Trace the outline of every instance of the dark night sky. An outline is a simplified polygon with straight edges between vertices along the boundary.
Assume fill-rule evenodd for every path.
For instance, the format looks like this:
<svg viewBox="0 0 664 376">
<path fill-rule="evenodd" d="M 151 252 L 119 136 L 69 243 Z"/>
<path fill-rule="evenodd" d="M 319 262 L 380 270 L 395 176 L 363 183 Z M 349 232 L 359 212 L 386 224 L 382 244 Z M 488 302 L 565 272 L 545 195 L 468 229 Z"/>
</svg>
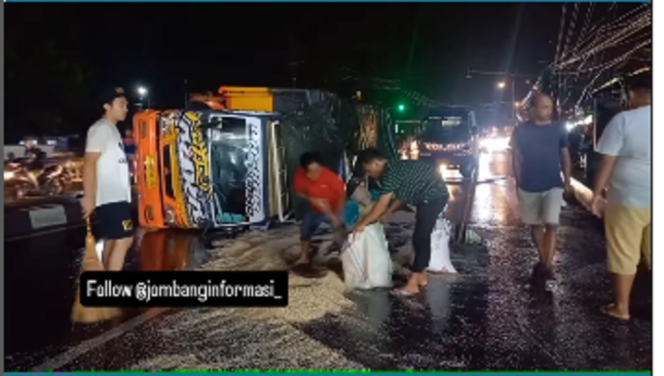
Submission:
<svg viewBox="0 0 664 376">
<path fill-rule="evenodd" d="M 316 88 L 335 75 L 342 66 L 352 68 L 362 75 L 401 79 L 407 88 L 417 90 L 432 98 L 450 103 L 477 104 L 509 99 L 506 92 L 501 99 L 495 87 L 498 77 L 478 77 L 466 80 L 467 68 L 491 71 L 510 70 L 538 75 L 543 67 L 539 61 L 550 62 L 554 55 L 560 19 L 561 4 L 521 3 L 485 4 L 476 3 L 376 4 L 231 4 L 227 3 L 183 4 L 12 4 L 5 6 L 7 37 L 24 48 L 46 37 L 53 39 L 64 53 L 80 57 L 94 67 L 96 83 L 116 83 L 132 88 L 140 84 L 149 85 L 156 101 L 165 106 L 181 104 L 184 78 L 188 79 L 191 89 L 215 89 L 222 85 L 290 86 L 289 61 L 305 61 L 298 71 L 298 82 L 303 86 Z M 526 86 L 524 82 L 517 95 L 525 94 Z"/>
</svg>

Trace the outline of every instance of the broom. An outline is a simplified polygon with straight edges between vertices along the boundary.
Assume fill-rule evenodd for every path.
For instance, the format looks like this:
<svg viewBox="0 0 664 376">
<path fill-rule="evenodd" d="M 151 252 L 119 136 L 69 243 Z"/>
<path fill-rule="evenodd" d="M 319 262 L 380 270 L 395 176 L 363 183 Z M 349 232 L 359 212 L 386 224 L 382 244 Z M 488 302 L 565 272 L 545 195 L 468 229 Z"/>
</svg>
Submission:
<svg viewBox="0 0 664 376">
<path fill-rule="evenodd" d="M 82 323 L 92 323 L 111 319 L 120 316 L 121 310 L 117 308 L 93 307 L 84 307 L 80 302 L 80 281 L 79 281 L 75 300 L 71 315 L 72 321 Z M 92 233 L 90 220 L 86 219 L 87 232 L 85 242 L 85 254 L 82 267 L 82 272 L 89 271 L 105 271 L 97 253 L 95 239 Z"/>
</svg>

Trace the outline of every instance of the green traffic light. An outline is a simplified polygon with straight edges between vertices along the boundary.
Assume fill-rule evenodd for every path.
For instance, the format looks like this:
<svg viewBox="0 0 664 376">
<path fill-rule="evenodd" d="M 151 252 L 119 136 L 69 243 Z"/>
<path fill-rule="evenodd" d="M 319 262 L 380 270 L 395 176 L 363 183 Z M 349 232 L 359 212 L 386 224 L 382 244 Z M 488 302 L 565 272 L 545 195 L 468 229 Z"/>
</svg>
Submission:
<svg viewBox="0 0 664 376">
<path fill-rule="evenodd" d="M 399 106 L 398 104 L 398 111 L 403 112 L 405 110 L 405 106 L 404 104 L 400 104 Z"/>
</svg>

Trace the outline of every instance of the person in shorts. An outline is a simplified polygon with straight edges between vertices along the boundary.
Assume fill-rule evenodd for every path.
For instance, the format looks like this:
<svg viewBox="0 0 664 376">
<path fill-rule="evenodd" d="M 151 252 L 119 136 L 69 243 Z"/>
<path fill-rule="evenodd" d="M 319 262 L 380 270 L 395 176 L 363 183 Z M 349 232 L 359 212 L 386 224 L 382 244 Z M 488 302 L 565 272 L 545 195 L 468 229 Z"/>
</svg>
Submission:
<svg viewBox="0 0 664 376">
<path fill-rule="evenodd" d="M 309 263 L 311 259 L 311 239 L 318 227 L 324 222 L 331 223 L 335 230 L 335 239 L 344 238 L 343 223 L 343 211 L 346 204 L 346 187 L 342 179 L 335 173 L 323 165 L 322 156 L 315 152 L 305 152 L 300 158 L 300 167 L 295 175 L 294 186 L 296 194 L 309 202 L 301 223 L 301 243 L 302 251 L 300 259 L 300 263 Z"/>
<path fill-rule="evenodd" d="M 515 127 L 512 137 L 512 158 L 513 174 L 516 181 L 518 198 L 523 222 L 531 227 L 531 235 L 539 252 L 540 260 L 534 271 L 534 277 L 544 277 L 545 282 L 553 279 L 553 262 L 556 250 L 556 234 L 565 190 L 571 191 L 571 162 L 567 132 L 563 124 L 552 120 L 554 107 L 552 98 L 545 94 L 539 94 L 534 98 L 531 120 Z"/>
<path fill-rule="evenodd" d="M 597 148 L 602 157 L 593 194 L 592 209 L 595 214 L 604 218 L 608 252 L 608 268 L 613 277 L 614 291 L 614 302 L 602 308 L 602 312 L 612 317 L 622 320 L 630 320 L 630 296 L 637 268 L 642 258 L 649 269 L 651 265 L 652 209 L 651 192 L 651 136 L 652 130 L 651 109 L 651 94 L 652 78 L 647 75 L 639 75 L 628 81 L 629 89 L 630 110 L 619 113 L 608 124 L 601 135 Z M 602 192 L 608 186 L 605 208 Z"/>
<path fill-rule="evenodd" d="M 83 173 L 84 196 L 82 200 L 83 216 L 90 221 L 91 217 L 96 222 L 95 237 L 104 240 L 102 263 L 107 271 L 118 271 L 122 269 L 126 254 L 133 241 L 134 225 L 131 213 L 131 189 L 128 163 L 121 134 L 117 127 L 117 123 L 125 120 L 128 110 L 126 97 L 122 88 L 111 88 L 101 93 L 99 103 L 103 110 L 103 116 L 90 127 L 87 134 Z"/>
<path fill-rule="evenodd" d="M 407 283 L 404 287 L 391 291 L 398 296 L 411 296 L 417 294 L 428 285 L 427 269 L 431 256 L 431 236 L 437 220 L 445 208 L 449 199 L 449 191 L 443 178 L 435 164 L 417 160 L 389 160 L 377 149 L 371 148 L 363 151 L 360 156 L 365 171 L 367 175 L 377 180 L 381 188 L 381 196 L 373 205 L 372 209 L 354 226 L 354 232 L 361 233 L 368 225 L 377 221 L 381 221 L 404 204 L 416 206 L 415 225 L 412 240 L 415 257 L 411 269 L 411 273 Z"/>
</svg>

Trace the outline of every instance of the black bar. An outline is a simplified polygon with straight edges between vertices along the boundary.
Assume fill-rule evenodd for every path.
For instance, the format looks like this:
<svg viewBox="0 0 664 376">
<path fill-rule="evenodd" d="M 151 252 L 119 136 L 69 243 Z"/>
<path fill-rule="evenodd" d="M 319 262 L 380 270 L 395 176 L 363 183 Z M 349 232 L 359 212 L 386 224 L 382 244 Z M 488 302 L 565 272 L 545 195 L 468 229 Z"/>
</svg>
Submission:
<svg viewBox="0 0 664 376">
<path fill-rule="evenodd" d="M 275 271 L 263 272 L 213 272 L 193 271 L 159 272 L 83 272 L 80 279 L 81 304 L 86 307 L 198 307 L 202 306 L 221 307 L 284 307 L 288 305 L 288 273 Z"/>
</svg>

